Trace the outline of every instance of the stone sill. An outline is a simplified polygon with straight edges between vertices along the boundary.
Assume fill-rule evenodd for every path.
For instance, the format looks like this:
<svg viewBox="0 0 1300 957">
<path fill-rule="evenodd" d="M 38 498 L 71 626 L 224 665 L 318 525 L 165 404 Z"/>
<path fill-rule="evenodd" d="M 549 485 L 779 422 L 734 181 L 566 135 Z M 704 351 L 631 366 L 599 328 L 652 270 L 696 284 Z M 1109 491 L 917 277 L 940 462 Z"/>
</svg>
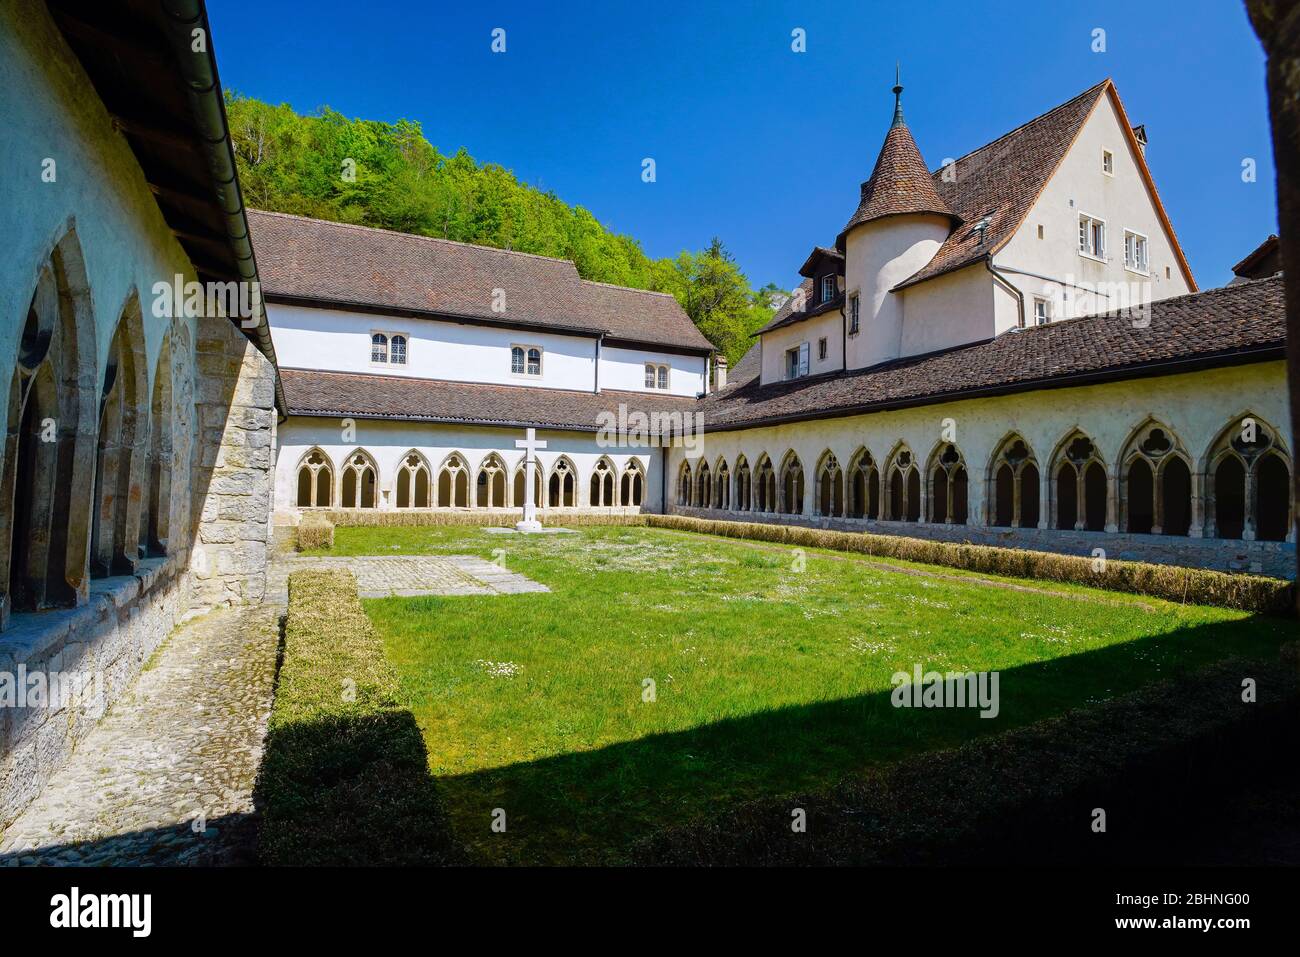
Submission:
<svg viewBox="0 0 1300 957">
<path fill-rule="evenodd" d="M 135 573 L 92 580 L 89 587 L 89 598 L 86 604 L 73 608 L 15 614 L 10 617 L 10 625 L 0 636 L 0 671 L 14 671 L 19 664 L 42 660 L 64 643 L 91 639 L 95 625 L 107 619 L 109 615 L 130 607 L 159 588 L 172 581 L 183 566 L 183 554 L 141 560 Z"/>
</svg>

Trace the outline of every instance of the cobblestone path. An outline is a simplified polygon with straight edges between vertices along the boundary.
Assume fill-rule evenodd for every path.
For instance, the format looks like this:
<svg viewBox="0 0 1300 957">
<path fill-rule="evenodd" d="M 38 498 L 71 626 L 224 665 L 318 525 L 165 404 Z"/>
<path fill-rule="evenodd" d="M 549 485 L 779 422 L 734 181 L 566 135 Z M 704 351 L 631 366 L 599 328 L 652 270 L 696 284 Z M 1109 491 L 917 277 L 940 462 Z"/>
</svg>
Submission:
<svg viewBox="0 0 1300 957">
<path fill-rule="evenodd" d="M 0 837 L 0 866 L 39 864 L 66 865 L 167 865 L 255 863 L 255 837 L 252 794 L 272 700 L 280 608 L 270 604 L 212 612 L 174 631 L 133 686 L 86 737 L 40 795 Z"/>
<path fill-rule="evenodd" d="M 361 597 L 512 594 L 550 591 L 546 586 L 477 556 L 437 556 L 282 557 L 274 560 L 268 571 L 267 600 L 287 604 L 287 579 L 291 572 L 303 568 L 348 570 L 355 575 Z"/>
</svg>

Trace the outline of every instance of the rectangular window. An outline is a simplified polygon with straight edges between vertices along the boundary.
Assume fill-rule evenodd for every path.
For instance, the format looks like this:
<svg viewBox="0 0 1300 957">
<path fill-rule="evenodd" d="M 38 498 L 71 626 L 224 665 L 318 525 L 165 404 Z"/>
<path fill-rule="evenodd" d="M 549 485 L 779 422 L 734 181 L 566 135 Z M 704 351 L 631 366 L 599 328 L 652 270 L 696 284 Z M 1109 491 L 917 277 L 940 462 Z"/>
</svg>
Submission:
<svg viewBox="0 0 1300 957">
<path fill-rule="evenodd" d="M 860 301 L 858 293 L 854 293 L 850 299 L 850 308 L 849 315 L 850 323 L 849 334 L 855 334 L 859 332 L 860 316 Z"/>
<path fill-rule="evenodd" d="M 786 350 L 786 379 L 792 379 L 797 378 L 799 374 L 799 348 Z"/>
<path fill-rule="evenodd" d="M 822 277 L 822 289 L 821 300 L 823 303 L 828 302 L 834 297 L 836 289 L 836 279 L 834 275 L 830 275 Z"/>
<path fill-rule="evenodd" d="M 1125 230 L 1124 237 L 1125 267 L 1133 271 L 1144 273 L 1148 272 L 1148 241 L 1146 236 L 1130 230 Z"/>
<path fill-rule="evenodd" d="M 809 374 L 809 356 L 810 350 L 809 343 L 806 342 L 801 344 L 799 348 L 798 375 L 805 376 Z"/>
<path fill-rule="evenodd" d="M 1113 175 L 1114 171 L 1113 162 L 1113 153 L 1108 150 L 1103 150 L 1102 163 L 1102 169 L 1105 174 L 1109 175 Z"/>
<path fill-rule="evenodd" d="M 1079 219 L 1079 250 L 1081 254 L 1104 260 L 1106 252 L 1106 226 L 1104 221 L 1088 215 L 1081 213 Z"/>
<path fill-rule="evenodd" d="M 1034 323 L 1037 325 L 1045 325 L 1051 321 L 1051 305 L 1048 299 L 1039 297 L 1035 297 L 1033 301 L 1034 313 Z"/>
<path fill-rule="evenodd" d="M 822 362 L 826 361 L 828 352 L 828 341 L 826 337 L 821 337 L 818 342 L 818 360 Z"/>
</svg>

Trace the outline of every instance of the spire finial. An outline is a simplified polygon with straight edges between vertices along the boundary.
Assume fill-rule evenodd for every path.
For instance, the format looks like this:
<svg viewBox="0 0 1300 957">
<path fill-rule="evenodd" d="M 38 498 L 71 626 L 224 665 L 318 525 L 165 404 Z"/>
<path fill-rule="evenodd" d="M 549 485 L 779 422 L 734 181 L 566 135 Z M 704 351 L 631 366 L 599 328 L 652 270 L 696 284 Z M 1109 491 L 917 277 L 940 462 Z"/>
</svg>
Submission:
<svg viewBox="0 0 1300 957">
<path fill-rule="evenodd" d="M 900 73 L 900 66 L 898 61 L 896 61 L 896 81 L 892 91 L 896 97 L 895 109 L 891 128 L 905 126 L 901 104 L 901 95 L 903 88 L 901 84 Z"/>
</svg>

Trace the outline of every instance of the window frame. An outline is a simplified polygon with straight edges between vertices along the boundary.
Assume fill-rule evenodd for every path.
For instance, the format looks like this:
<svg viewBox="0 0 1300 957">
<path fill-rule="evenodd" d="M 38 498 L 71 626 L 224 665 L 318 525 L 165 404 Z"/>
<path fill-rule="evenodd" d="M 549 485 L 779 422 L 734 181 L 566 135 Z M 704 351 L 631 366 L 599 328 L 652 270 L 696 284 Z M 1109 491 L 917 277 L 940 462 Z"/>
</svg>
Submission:
<svg viewBox="0 0 1300 957">
<path fill-rule="evenodd" d="M 515 342 L 510 345 L 511 354 L 510 367 L 510 377 L 533 380 L 542 378 L 544 371 L 544 360 L 545 350 L 539 345 L 519 342 Z M 523 354 L 523 372 L 514 372 L 514 349 L 520 349 Z M 539 370 L 534 373 L 528 371 L 530 362 L 530 355 L 531 351 L 536 351 L 538 355 L 537 365 Z"/>
<path fill-rule="evenodd" d="M 849 302 L 849 335 L 857 335 L 860 330 L 860 293 L 856 291 L 850 295 Z"/>
<path fill-rule="evenodd" d="M 835 296 L 837 289 L 836 274 L 829 274 L 821 277 L 821 292 L 820 303 L 824 304 L 831 301 Z"/>
<path fill-rule="evenodd" d="M 1052 314 L 1051 301 L 1048 297 L 1033 296 L 1033 325 L 1038 326 L 1050 324 L 1052 320 Z M 1039 309 L 1040 304 L 1043 306 L 1041 322 L 1039 315 Z"/>
<path fill-rule="evenodd" d="M 1110 262 L 1107 256 L 1108 246 L 1108 225 L 1106 220 L 1081 210 L 1078 215 L 1081 233 L 1086 220 L 1088 224 L 1087 233 L 1089 241 L 1089 248 L 1084 248 L 1081 244 L 1077 245 L 1078 255 L 1102 263 Z M 1096 234 L 1095 227 L 1101 226 L 1101 252 L 1097 253 L 1095 245 Z"/>
<path fill-rule="evenodd" d="M 390 365 L 389 360 L 389 352 L 391 340 L 391 336 L 386 330 L 372 329 L 370 336 L 370 356 L 369 363 L 373 366 L 382 366 L 386 368 Z M 383 358 L 376 358 L 376 337 L 382 338 Z"/>
<path fill-rule="evenodd" d="M 399 365 L 404 367 L 408 367 L 410 362 L 410 337 L 406 333 L 398 332 L 388 334 L 388 362 L 389 366 Z M 400 362 L 394 358 L 394 341 L 400 338 L 402 342 L 402 358 Z"/>
<path fill-rule="evenodd" d="M 1102 171 L 1104 175 L 1111 176 L 1115 176 L 1114 167 L 1114 152 L 1107 148 L 1102 148 Z"/>
<path fill-rule="evenodd" d="M 644 388 L 651 391 L 668 391 L 670 384 L 669 366 L 665 364 L 652 362 L 644 362 L 647 381 Z"/>
<path fill-rule="evenodd" d="M 1150 253 L 1150 243 L 1149 236 L 1133 229 L 1125 228 L 1123 232 L 1124 244 L 1124 267 L 1127 271 L 1144 276 L 1151 276 L 1149 259 Z M 1129 242 L 1131 236 L 1134 241 L 1134 250 L 1136 254 L 1137 243 L 1140 239 L 1143 250 L 1142 262 L 1130 261 L 1129 252 Z"/>
<path fill-rule="evenodd" d="M 828 337 L 820 337 L 818 340 L 818 362 L 824 362 L 828 360 Z"/>
</svg>

